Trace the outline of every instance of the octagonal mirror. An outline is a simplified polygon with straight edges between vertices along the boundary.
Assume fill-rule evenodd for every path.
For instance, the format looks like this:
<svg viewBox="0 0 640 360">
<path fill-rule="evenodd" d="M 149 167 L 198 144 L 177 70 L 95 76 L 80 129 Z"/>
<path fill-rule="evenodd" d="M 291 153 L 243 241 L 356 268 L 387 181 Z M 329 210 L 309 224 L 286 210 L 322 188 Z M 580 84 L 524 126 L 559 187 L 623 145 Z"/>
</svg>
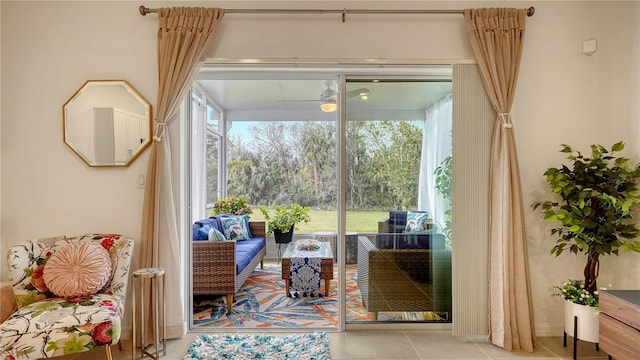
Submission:
<svg viewBox="0 0 640 360">
<path fill-rule="evenodd" d="M 83 84 L 63 106 L 63 140 L 66 145 L 89 166 L 98 167 L 129 166 L 151 142 L 151 121 L 152 111 L 151 104 L 142 96 L 126 80 L 89 80 Z"/>
</svg>

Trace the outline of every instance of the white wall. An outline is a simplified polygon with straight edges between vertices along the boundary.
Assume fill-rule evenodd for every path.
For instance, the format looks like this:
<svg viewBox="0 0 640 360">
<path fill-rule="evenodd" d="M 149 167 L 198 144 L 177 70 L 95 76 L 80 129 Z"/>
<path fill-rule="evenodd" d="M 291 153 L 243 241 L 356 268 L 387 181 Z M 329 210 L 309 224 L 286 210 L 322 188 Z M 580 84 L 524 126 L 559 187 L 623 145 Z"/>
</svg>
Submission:
<svg viewBox="0 0 640 360">
<path fill-rule="evenodd" d="M 638 162 L 638 123 L 640 116 L 638 105 L 640 70 L 639 61 L 640 37 L 638 29 L 640 6 L 638 2 L 581 2 L 561 4 L 536 3 L 536 15 L 529 21 L 514 113 L 514 120 L 522 182 L 524 203 L 529 204 L 546 196 L 548 189 L 542 175 L 547 168 L 558 166 L 565 158 L 558 150 L 563 142 L 589 153 L 589 144 L 599 143 L 609 146 L 620 139 L 626 142 L 625 154 Z M 560 320 L 562 313 L 558 298 L 550 297 L 552 286 L 570 277 L 581 278 L 585 257 L 564 254 L 557 258 L 548 254 L 555 241 L 548 233 L 549 223 L 541 221 L 538 214 L 525 208 L 535 320 L 538 333 L 558 335 L 562 333 Z M 640 288 L 640 254 L 623 254 L 618 257 L 601 258 L 600 286 L 609 284 L 618 289 Z M 592 38 L 597 40 L 598 51 L 590 57 L 581 53 L 582 42 Z"/>
<path fill-rule="evenodd" d="M 95 232 L 124 233 L 139 239 L 143 191 L 136 187 L 136 176 L 146 171 L 147 151 L 128 168 L 89 168 L 62 141 L 62 105 L 86 80 L 111 79 L 126 79 L 150 102 L 155 103 L 157 83 L 155 29 L 152 24 L 142 21 L 134 3 L 74 2 L 3 2 L 2 7 L 2 126 L 2 174 L 11 176 L 2 177 L 2 227 L 1 240 L 3 255 L 9 245 L 34 238 L 56 235 Z M 2 265 L 2 278 L 6 280 L 6 268 Z"/>
<path fill-rule="evenodd" d="M 2 169 L 1 165 L 2 151 L 2 125 L 2 115 L 0 110 L 0 190 L 2 189 Z M 2 97 L 2 85 L 1 87 L 2 81 L 2 48 L 0 45 L 0 100 Z M 5 248 L 3 244 L 1 235 L 2 231 L 2 221 L 0 221 L 0 257 L 1 259 Z M 2 37 L 2 6 L 0 6 L 0 40 Z M 2 206 L 1 208 L 2 200 L 2 191 L 0 191 L 0 220 L 2 219 Z M 0 279 L 3 279 L 2 274 L 4 273 L 0 269 Z M 4 267 L 3 265 L 4 259 L 0 263 L 0 267 Z M 0 107 L 1 109 L 1 102 Z"/>
<path fill-rule="evenodd" d="M 43 236 L 92 232 L 117 232 L 139 237 L 143 191 L 136 188 L 136 176 L 146 170 L 147 151 L 128 168 L 89 168 L 62 143 L 61 105 L 87 79 L 126 79 L 155 106 L 157 85 L 156 54 L 157 16 L 141 17 L 136 10 L 141 2 L 1 2 L 1 143 L 0 242 L 3 254 L 13 243 Z M 220 7 L 310 8 L 430 8 L 439 9 L 500 6 L 536 7 L 536 15 L 528 20 L 516 102 L 513 114 L 526 205 L 546 194 L 542 173 L 562 160 L 558 145 L 564 142 L 583 149 L 593 143 L 609 144 L 624 139 L 634 160 L 638 160 L 640 43 L 640 2 L 498 2 L 366 1 L 340 2 L 236 1 L 215 3 Z M 343 24 L 338 15 L 302 16 L 228 14 L 223 21 L 213 57 L 278 58 L 472 59 L 461 15 L 372 16 L 349 15 Z M 561 309 L 558 299 L 550 297 L 551 286 L 570 276 L 580 277 L 584 258 L 566 255 L 556 259 L 548 254 L 553 242 L 538 215 L 525 208 L 536 326 L 539 335 L 561 334 Z M 621 288 L 640 288 L 640 255 L 624 254 L 617 258 L 602 259 L 601 283 Z M 598 39 L 598 51 L 590 57 L 581 54 L 582 41 L 592 38 Z M 208 6 L 212 3 L 144 2 L 147 7 L 190 5 Z M 172 142 L 177 150 L 178 139 L 172 130 Z M 0 278 L 6 279 L 6 270 L 2 264 Z"/>
</svg>

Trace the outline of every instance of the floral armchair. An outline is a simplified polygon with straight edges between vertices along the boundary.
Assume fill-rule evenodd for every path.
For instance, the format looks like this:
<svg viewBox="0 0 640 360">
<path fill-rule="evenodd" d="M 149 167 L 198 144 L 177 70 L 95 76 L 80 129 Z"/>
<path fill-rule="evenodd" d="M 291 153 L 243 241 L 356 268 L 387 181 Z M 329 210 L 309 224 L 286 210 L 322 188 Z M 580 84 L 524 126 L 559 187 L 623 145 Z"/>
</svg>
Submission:
<svg viewBox="0 0 640 360">
<path fill-rule="evenodd" d="M 48 358 L 100 348 L 105 348 L 107 360 L 111 359 L 110 346 L 119 343 L 130 265 L 134 240 L 125 236 L 113 234 L 90 234 L 71 237 L 64 236 L 47 238 L 21 243 L 10 248 L 7 257 L 9 276 L 19 309 L 0 325 L 0 359 L 4 360 Z M 43 270 L 47 260 L 57 251 L 74 242 L 89 242 L 100 245 L 107 250 L 112 262 L 111 277 L 103 288 L 94 294 L 69 298 L 56 297 L 47 287 L 43 279 Z"/>
</svg>

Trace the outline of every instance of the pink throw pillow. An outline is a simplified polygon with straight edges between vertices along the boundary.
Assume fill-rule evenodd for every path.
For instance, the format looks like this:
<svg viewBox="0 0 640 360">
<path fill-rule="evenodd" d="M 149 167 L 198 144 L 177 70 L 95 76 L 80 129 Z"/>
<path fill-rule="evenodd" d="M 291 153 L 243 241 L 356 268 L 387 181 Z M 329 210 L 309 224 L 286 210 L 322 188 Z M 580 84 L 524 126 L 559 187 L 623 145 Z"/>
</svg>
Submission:
<svg viewBox="0 0 640 360">
<path fill-rule="evenodd" d="M 52 254 L 45 264 L 43 276 L 45 284 L 52 293 L 58 296 L 67 298 L 72 297 L 94 294 L 104 287 L 111 277 L 112 265 L 111 258 L 107 250 L 100 245 L 87 242 L 75 242 L 63 247 Z"/>
</svg>

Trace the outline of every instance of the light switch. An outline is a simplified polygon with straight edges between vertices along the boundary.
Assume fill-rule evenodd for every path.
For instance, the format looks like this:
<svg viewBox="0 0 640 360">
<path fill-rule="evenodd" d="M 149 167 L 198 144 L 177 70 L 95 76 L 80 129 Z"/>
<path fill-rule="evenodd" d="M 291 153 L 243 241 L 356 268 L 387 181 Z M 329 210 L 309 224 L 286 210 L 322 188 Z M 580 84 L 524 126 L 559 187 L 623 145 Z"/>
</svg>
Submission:
<svg viewBox="0 0 640 360">
<path fill-rule="evenodd" d="M 144 189 L 145 183 L 145 175 L 141 174 L 138 174 L 137 179 L 137 188 L 140 189 Z"/>
<path fill-rule="evenodd" d="M 597 46 L 596 40 L 595 39 L 591 39 L 583 42 L 582 49 L 583 54 L 587 55 L 591 55 L 596 52 Z"/>
</svg>

